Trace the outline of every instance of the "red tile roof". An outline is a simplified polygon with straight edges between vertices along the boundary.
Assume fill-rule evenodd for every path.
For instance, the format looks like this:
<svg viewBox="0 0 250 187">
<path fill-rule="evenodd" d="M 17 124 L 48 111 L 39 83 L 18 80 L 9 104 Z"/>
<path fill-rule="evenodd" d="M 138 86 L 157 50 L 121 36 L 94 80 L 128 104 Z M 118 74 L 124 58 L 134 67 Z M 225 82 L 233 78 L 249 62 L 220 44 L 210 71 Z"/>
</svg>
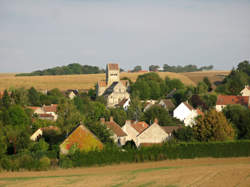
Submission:
<svg viewBox="0 0 250 187">
<path fill-rule="evenodd" d="M 149 126 L 146 122 L 142 121 L 140 122 L 139 122 L 131 124 L 132 127 L 138 132 L 139 132 L 139 134 L 149 127 Z"/>
<path fill-rule="evenodd" d="M 199 115 L 203 116 L 204 114 L 201 110 L 197 108 L 196 110 L 198 115 Z"/>
<path fill-rule="evenodd" d="M 51 114 L 47 114 L 46 113 L 42 114 L 38 114 L 39 117 L 49 117 L 53 118 L 55 117 Z"/>
<path fill-rule="evenodd" d="M 43 110 L 46 112 L 57 112 L 57 106 L 59 105 L 55 104 L 52 104 L 47 106 L 45 105 L 43 106 Z"/>
<path fill-rule="evenodd" d="M 238 104 L 248 106 L 248 104 L 249 96 L 237 96 L 223 95 L 219 95 L 217 99 L 216 105 L 227 105 Z"/>
<path fill-rule="evenodd" d="M 116 134 L 118 137 L 127 136 L 127 135 L 121 128 L 118 124 L 113 121 L 108 121 L 104 122 L 104 125 L 106 125 L 108 129 L 112 130 L 114 134 Z"/>
<path fill-rule="evenodd" d="M 108 64 L 108 69 L 111 70 L 119 70 L 119 68 L 118 64 Z"/>
</svg>

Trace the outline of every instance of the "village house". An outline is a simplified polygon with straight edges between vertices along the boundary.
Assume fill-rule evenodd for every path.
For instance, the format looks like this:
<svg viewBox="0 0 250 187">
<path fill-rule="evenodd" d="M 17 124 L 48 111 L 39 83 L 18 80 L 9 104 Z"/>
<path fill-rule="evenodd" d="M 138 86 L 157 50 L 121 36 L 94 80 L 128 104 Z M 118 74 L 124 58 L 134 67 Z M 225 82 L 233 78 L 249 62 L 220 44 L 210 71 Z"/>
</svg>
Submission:
<svg viewBox="0 0 250 187">
<path fill-rule="evenodd" d="M 144 102 L 144 107 L 143 112 L 145 112 L 151 107 L 157 103 L 157 100 L 145 100 L 147 101 L 142 101 L 140 102 Z"/>
<path fill-rule="evenodd" d="M 176 130 L 182 126 L 166 126 L 164 127 L 159 125 L 157 120 L 156 118 L 154 122 L 152 125 L 148 125 L 145 121 L 139 122 L 135 121 L 127 120 L 125 124 L 122 128 L 127 134 L 128 135 L 127 140 L 128 141 L 134 141 L 135 145 L 138 147 L 143 146 L 147 146 L 164 143 L 166 141 L 170 140 L 173 136 L 173 131 Z"/>
<path fill-rule="evenodd" d="M 105 118 L 101 118 L 101 124 L 105 125 L 109 130 L 113 133 L 111 137 L 118 146 L 122 146 L 126 144 L 127 139 L 127 135 L 118 124 L 114 121 L 112 115 L 110 118 L 110 121 L 105 121 Z"/>
<path fill-rule="evenodd" d="M 60 145 L 60 153 L 63 154 L 68 154 L 69 151 L 72 146 L 76 146 L 80 151 L 84 151 L 86 152 L 94 150 L 102 150 L 103 148 L 103 143 L 86 127 L 83 124 L 79 124 Z"/>
<path fill-rule="evenodd" d="M 248 85 L 246 85 L 244 89 L 240 92 L 242 96 L 250 96 L 250 86 Z"/>
<path fill-rule="evenodd" d="M 53 131 L 57 131 L 57 132 L 61 130 L 57 127 L 55 126 L 47 126 L 49 127 L 45 127 L 37 129 L 32 135 L 31 134 L 30 140 L 35 141 L 36 141 L 41 137 L 43 136 L 44 132 Z"/>
<path fill-rule="evenodd" d="M 129 81 L 127 80 L 120 80 L 120 72 L 119 65 L 117 64 L 107 64 L 106 69 L 106 80 L 98 81 L 97 86 L 97 96 L 104 96 L 107 101 L 107 106 L 110 107 L 114 107 L 118 104 L 124 99 L 128 99 L 130 96 L 128 92 L 129 88 Z"/>
<path fill-rule="evenodd" d="M 126 112 L 127 110 L 130 105 L 130 98 L 124 98 L 120 103 L 115 106 L 118 107 L 123 108 Z"/>
<path fill-rule="evenodd" d="M 195 109 L 190 105 L 186 102 L 182 102 L 173 112 L 173 117 L 174 117 L 184 122 L 185 126 L 193 126 L 195 121 L 195 118 L 199 115 L 203 115 L 203 114 L 199 109 Z"/>
<path fill-rule="evenodd" d="M 128 135 L 127 137 L 127 141 L 129 141 L 133 140 L 135 143 L 136 139 L 137 135 L 138 135 L 150 126 L 145 122 L 143 121 L 139 122 L 130 120 L 126 120 L 125 124 L 122 126 L 122 130 Z"/>
<path fill-rule="evenodd" d="M 51 121 L 56 121 L 58 117 L 57 112 L 57 106 L 59 105 L 55 104 L 50 104 L 52 105 L 43 105 L 42 107 L 32 106 L 30 106 L 26 107 L 34 111 L 33 112 L 33 113 L 38 115 L 38 118 L 42 119 L 53 120 Z"/>
<path fill-rule="evenodd" d="M 172 111 L 175 107 L 175 106 L 172 101 L 171 99 L 161 99 L 159 103 L 159 105 L 160 105 L 164 108 L 169 111 Z"/>
<path fill-rule="evenodd" d="M 67 97 L 71 100 L 75 98 L 79 93 L 80 92 L 76 89 L 74 90 L 67 90 L 65 93 Z"/>
<path fill-rule="evenodd" d="M 167 132 L 165 128 L 161 127 L 158 123 L 158 121 L 159 120 L 155 119 L 154 123 L 147 128 L 139 134 L 136 136 L 136 140 L 135 143 L 137 147 L 139 147 L 145 144 L 149 144 L 151 145 L 163 143 L 166 141 L 170 140 L 172 137 L 172 132 L 170 133 Z"/>
<path fill-rule="evenodd" d="M 216 107 L 216 111 L 221 112 L 223 109 L 224 108 L 228 105 L 233 105 L 237 104 L 248 107 L 250 106 L 250 97 L 248 96 L 241 96 L 225 95 L 219 95 L 217 98 Z"/>
</svg>

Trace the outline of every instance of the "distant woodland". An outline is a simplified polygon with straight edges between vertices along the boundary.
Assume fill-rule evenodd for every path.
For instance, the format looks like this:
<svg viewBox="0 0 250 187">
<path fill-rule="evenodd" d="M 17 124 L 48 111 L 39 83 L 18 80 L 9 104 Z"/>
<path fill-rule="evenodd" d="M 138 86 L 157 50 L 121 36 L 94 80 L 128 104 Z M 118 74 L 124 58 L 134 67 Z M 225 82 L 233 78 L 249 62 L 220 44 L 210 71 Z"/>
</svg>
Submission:
<svg viewBox="0 0 250 187">
<path fill-rule="evenodd" d="M 31 72 L 32 73 L 22 73 L 15 75 L 18 76 L 34 76 L 53 75 L 63 75 L 82 74 L 92 74 L 103 73 L 106 71 L 96 66 L 86 65 L 82 65 L 77 63 L 73 63 L 66 66 L 60 66 L 43 70 L 39 70 Z M 199 68 L 195 65 L 177 66 L 169 66 L 168 64 L 164 64 L 162 70 L 159 70 L 160 66 L 156 65 L 150 65 L 149 67 L 149 71 L 154 71 L 173 72 L 177 72 L 175 73 L 182 72 L 191 72 L 207 70 L 211 70 L 213 69 L 213 65 L 207 66 L 203 66 Z M 137 72 L 141 70 L 142 70 L 141 65 L 137 65 L 131 72 Z M 121 72 L 125 70 L 121 69 L 120 68 Z"/>
<path fill-rule="evenodd" d="M 73 63 L 66 66 L 55 67 L 53 68 L 43 70 L 39 70 L 29 73 L 22 73 L 15 75 L 18 76 L 35 76 L 52 75 L 63 75 L 80 74 L 93 74 L 102 73 L 105 71 L 96 66 L 84 65 L 82 65 L 77 63 Z"/>
<path fill-rule="evenodd" d="M 164 64 L 163 67 L 163 71 L 166 72 L 177 72 L 175 73 L 182 72 L 191 72 L 200 71 L 207 70 L 205 71 L 211 70 L 213 69 L 213 65 L 207 66 L 203 66 L 199 68 L 195 65 L 178 66 L 169 66 L 168 64 Z"/>
</svg>

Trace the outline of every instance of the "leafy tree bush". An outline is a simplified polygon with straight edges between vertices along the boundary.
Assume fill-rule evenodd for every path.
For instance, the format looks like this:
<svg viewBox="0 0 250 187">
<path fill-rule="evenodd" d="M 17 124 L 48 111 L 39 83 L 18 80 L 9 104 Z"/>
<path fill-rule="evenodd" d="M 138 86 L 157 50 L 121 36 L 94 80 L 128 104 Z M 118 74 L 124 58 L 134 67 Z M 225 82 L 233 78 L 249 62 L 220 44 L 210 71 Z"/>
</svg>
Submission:
<svg viewBox="0 0 250 187">
<path fill-rule="evenodd" d="M 39 165 L 37 169 L 40 170 L 48 170 L 50 167 L 50 159 L 47 157 L 43 157 L 39 159 Z"/>
<path fill-rule="evenodd" d="M 223 109 L 223 112 L 227 119 L 233 123 L 236 129 L 237 133 L 237 138 L 240 139 L 250 139 L 250 110 L 247 108 L 243 106 L 239 105 L 230 105 Z"/>
<path fill-rule="evenodd" d="M 169 114 L 167 110 L 161 106 L 157 105 L 154 105 L 148 109 L 144 114 L 143 119 L 144 120 L 149 124 L 152 124 L 156 118 L 158 119 L 159 123 L 159 125 L 164 126 L 169 126 L 179 124 L 181 123 L 179 121 L 175 121 Z"/>
<path fill-rule="evenodd" d="M 203 116 L 198 117 L 196 121 L 196 125 L 193 127 L 194 131 L 194 135 L 197 140 L 202 141 L 221 141 L 230 140 L 234 139 L 235 135 L 235 134 L 234 130 L 232 126 L 227 120 L 223 113 L 217 111 L 213 109 L 211 109 Z"/>
<path fill-rule="evenodd" d="M 173 134 L 176 139 L 180 141 L 188 142 L 193 141 L 195 140 L 194 136 L 194 132 L 192 128 L 188 126 L 189 127 L 182 126 L 184 127 L 177 129 L 179 130 L 174 131 Z"/>
</svg>

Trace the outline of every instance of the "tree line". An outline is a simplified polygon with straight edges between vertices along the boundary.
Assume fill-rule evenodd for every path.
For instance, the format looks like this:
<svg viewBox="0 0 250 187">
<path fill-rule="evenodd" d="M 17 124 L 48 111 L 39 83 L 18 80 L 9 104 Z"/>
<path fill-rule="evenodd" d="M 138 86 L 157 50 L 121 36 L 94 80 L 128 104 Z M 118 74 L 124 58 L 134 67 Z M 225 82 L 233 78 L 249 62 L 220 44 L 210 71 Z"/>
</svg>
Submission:
<svg viewBox="0 0 250 187">
<path fill-rule="evenodd" d="M 63 75 L 80 74 L 91 74 L 104 73 L 104 70 L 99 68 L 100 67 L 87 65 L 82 65 L 77 63 L 73 63 L 66 66 L 56 67 L 43 70 L 39 70 L 29 73 L 22 73 L 15 75 L 18 76 L 35 76 L 52 75 Z"/>
</svg>

